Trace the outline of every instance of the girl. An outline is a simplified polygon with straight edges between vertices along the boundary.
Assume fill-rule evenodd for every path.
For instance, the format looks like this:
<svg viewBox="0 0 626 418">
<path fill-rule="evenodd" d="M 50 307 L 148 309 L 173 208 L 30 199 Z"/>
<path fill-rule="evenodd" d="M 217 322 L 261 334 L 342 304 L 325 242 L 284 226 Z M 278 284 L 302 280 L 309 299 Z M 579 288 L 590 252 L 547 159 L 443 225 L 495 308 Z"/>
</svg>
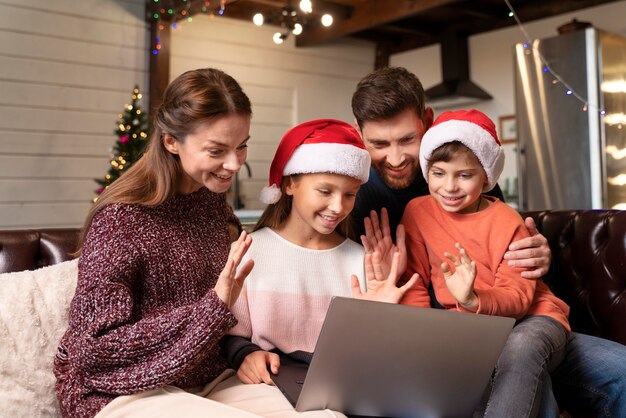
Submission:
<svg viewBox="0 0 626 418">
<path fill-rule="evenodd" d="M 406 207 L 402 222 L 406 230 L 408 265 L 408 273 L 419 273 L 421 279 L 405 296 L 402 303 L 430 308 L 429 284 L 434 288 L 434 305 L 464 312 L 514 317 L 518 320 L 497 363 L 492 382 L 492 390 L 485 412 L 486 417 L 532 417 L 538 414 L 543 379 L 563 360 L 569 329 L 568 319 L 569 307 L 554 295 L 540 278 L 535 281 L 522 278 L 520 269 L 509 267 L 503 257 L 510 243 L 529 235 L 523 221 L 516 211 L 498 200 L 481 194 L 494 187 L 504 165 L 504 154 L 497 137 L 493 122 L 481 112 L 470 110 L 443 113 L 423 137 L 420 152 L 420 163 L 431 195 L 414 199 Z"/>
<path fill-rule="evenodd" d="M 227 357 L 237 370 L 237 377 L 244 383 L 271 383 L 270 372 L 279 373 L 280 363 L 278 351 L 298 360 L 309 361 L 319 334 L 330 301 L 333 296 L 353 296 L 397 303 L 416 278 L 399 289 L 392 280 L 370 283 L 366 293 L 360 291 L 365 288 L 363 247 L 348 238 L 350 234 L 348 217 L 353 208 L 356 194 L 361 184 L 368 180 L 370 158 L 357 131 L 346 123 L 331 119 L 320 119 L 301 124 L 288 131 L 281 141 L 270 168 L 270 186 L 263 190 L 261 198 L 268 205 L 252 233 L 255 243 L 246 256 L 255 260 L 255 270 L 247 280 L 233 311 L 240 323 L 228 332 L 239 337 L 224 340 L 224 349 Z M 275 407 L 283 411 L 275 416 L 288 416 L 293 407 L 284 399 Z M 278 391 L 276 387 L 262 385 L 269 391 Z M 352 279 L 352 286 L 347 278 L 358 272 Z M 374 272 L 368 272 L 368 276 L 375 277 Z"/>
<path fill-rule="evenodd" d="M 75 418 L 108 417 L 170 417 L 182 415 L 186 417 L 251 417 L 257 416 L 211 400 L 217 384 L 228 375 L 226 363 L 220 356 L 218 341 L 237 322 L 230 310 L 253 264 L 250 259 L 235 272 L 252 240 L 243 232 L 231 249 L 228 228 L 229 222 L 237 222 L 225 199 L 225 193 L 246 157 L 251 115 L 250 101 L 237 82 L 225 73 L 214 69 L 201 69 L 183 73 L 169 85 L 164 94 L 164 100 L 154 116 L 154 131 L 145 155 L 103 193 L 87 215 L 79 264 L 78 283 L 69 314 L 69 326 L 59 345 L 54 370 L 57 380 L 56 390 L 63 416 Z M 192 395 L 184 389 L 204 386 L 208 398 Z"/>
</svg>

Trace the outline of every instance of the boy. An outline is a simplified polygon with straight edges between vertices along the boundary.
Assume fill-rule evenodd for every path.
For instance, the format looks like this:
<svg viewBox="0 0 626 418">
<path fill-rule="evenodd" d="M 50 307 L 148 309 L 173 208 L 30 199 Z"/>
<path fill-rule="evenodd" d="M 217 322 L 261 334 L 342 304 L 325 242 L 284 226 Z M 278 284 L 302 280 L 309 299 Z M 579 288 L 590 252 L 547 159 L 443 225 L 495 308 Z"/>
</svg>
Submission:
<svg viewBox="0 0 626 418">
<path fill-rule="evenodd" d="M 420 273 L 420 279 L 404 297 L 402 303 L 416 306 L 431 307 L 428 287 L 432 283 L 436 299 L 444 308 L 483 314 L 514 317 L 518 320 L 498 361 L 492 381 L 492 389 L 485 413 L 489 417 L 533 417 L 539 412 L 541 388 L 545 376 L 562 362 L 570 329 L 567 319 L 569 307 L 554 295 L 540 279 L 534 281 L 521 278 L 522 269 L 510 267 L 504 257 L 510 243 L 528 236 L 524 222 L 517 212 L 496 198 L 482 195 L 495 186 L 504 165 L 504 155 L 492 121 L 477 110 L 444 112 L 423 136 L 419 154 L 420 164 L 430 195 L 414 199 L 407 205 L 402 220 L 406 232 L 408 263 L 407 274 Z"/>
</svg>

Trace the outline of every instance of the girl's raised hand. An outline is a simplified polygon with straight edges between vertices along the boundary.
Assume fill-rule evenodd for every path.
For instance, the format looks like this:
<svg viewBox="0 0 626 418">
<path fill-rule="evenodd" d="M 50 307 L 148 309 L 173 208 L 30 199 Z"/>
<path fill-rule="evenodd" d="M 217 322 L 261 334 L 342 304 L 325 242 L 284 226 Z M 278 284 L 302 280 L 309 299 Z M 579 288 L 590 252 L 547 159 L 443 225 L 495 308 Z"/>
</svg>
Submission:
<svg viewBox="0 0 626 418">
<path fill-rule="evenodd" d="M 244 255 L 252 243 L 252 237 L 248 235 L 246 231 L 243 231 L 236 242 L 232 244 L 226 264 L 219 277 L 214 288 L 217 295 L 229 308 L 235 303 L 241 291 L 244 282 L 254 265 L 253 260 L 248 260 L 244 266 L 240 270 L 237 275 L 237 269 Z"/>
<path fill-rule="evenodd" d="M 353 297 L 359 299 L 393 303 L 398 303 L 406 292 L 415 284 L 419 275 L 415 273 L 403 286 L 397 287 L 397 283 L 399 278 L 398 269 L 398 265 L 401 255 L 397 252 L 393 254 L 389 275 L 385 278 L 381 264 L 372 254 L 366 254 L 365 259 L 365 267 L 367 279 L 367 290 L 364 294 L 361 290 L 356 274 L 351 277 Z"/>
<path fill-rule="evenodd" d="M 381 265 L 384 272 L 383 276 L 387 277 L 391 269 L 392 258 L 395 253 L 399 253 L 400 257 L 398 263 L 397 272 L 400 277 L 406 269 L 407 263 L 407 259 L 405 241 L 405 231 L 403 225 L 399 224 L 396 233 L 396 244 L 393 243 L 390 230 L 388 213 L 385 207 L 381 211 L 381 217 L 380 222 L 377 213 L 373 209 L 370 213 L 370 217 L 364 219 L 365 234 L 360 237 L 366 253 L 379 253 Z"/>
<path fill-rule="evenodd" d="M 460 305 L 469 310 L 475 312 L 478 308 L 478 298 L 474 290 L 474 283 L 477 273 L 476 264 L 469 256 L 461 245 L 457 242 L 455 246 L 459 252 L 460 258 L 451 253 L 445 252 L 444 256 L 453 263 L 455 270 L 453 274 L 450 265 L 446 262 L 441 264 L 446 285 L 453 297 L 458 301 Z"/>
</svg>

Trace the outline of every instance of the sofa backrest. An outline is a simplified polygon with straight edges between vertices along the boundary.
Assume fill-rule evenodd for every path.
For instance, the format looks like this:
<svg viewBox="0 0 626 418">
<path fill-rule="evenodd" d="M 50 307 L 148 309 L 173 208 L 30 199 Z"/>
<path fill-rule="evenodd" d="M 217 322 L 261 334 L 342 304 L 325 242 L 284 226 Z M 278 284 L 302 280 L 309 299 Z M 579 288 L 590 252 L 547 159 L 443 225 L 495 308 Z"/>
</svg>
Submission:
<svg viewBox="0 0 626 418">
<path fill-rule="evenodd" d="M 522 215 L 532 217 L 537 221 L 538 228 L 548 240 L 553 256 L 553 271 L 546 277 L 546 281 L 556 295 L 570 305 L 570 323 L 575 331 L 599 336 L 626 344 L 626 211 L 608 210 L 552 211 L 530 212 Z"/>
<path fill-rule="evenodd" d="M 553 269 L 546 281 L 556 295 L 571 306 L 570 321 L 574 330 L 611 339 L 626 344 L 626 211 L 606 210 L 546 211 L 524 213 L 523 216 L 532 216 L 536 221 L 539 229 L 548 240 L 553 254 Z M 79 236 L 79 229 L 43 229 L 38 230 L 0 231 L 0 273 L 33 269 L 71 259 Z"/>
<path fill-rule="evenodd" d="M 74 258 L 71 254 L 75 252 L 80 233 L 79 229 L 68 228 L 64 229 L 52 229 L 0 231 L 0 273 L 13 272 L 25 270 L 32 270 L 42 267 L 59 263 Z"/>
</svg>

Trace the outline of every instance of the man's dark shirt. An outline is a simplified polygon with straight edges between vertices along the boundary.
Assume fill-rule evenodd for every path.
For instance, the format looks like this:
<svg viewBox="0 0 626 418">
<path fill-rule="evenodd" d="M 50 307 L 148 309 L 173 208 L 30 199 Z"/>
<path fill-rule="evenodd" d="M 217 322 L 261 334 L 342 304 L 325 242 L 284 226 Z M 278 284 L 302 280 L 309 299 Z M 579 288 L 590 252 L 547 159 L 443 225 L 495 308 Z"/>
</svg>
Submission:
<svg viewBox="0 0 626 418">
<path fill-rule="evenodd" d="M 363 221 L 365 217 L 369 216 L 371 210 L 375 210 L 380 215 L 381 208 L 386 207 L 389 215 L 389 221 L 392 236 L 395 237 L 395 231 L 402 218 L 404 209 L 411 199 L 421 196 L 429 195 L 428 185 L 422 175 L 419 173 L 414 182 L 406 188 L 402 189 L 393 189 L 386 185 L 378 175 L 374 169 L 370 167 L 370 174 L 368 182 L 362 185 L 357 194 L 355 205 L 352 215 L 356 237 L 364 234 L 364 225 Z M 504 201 L 504 197 L 497 183 L 496 187 L 486 194 L 497 198 Z"/>
</svg>

